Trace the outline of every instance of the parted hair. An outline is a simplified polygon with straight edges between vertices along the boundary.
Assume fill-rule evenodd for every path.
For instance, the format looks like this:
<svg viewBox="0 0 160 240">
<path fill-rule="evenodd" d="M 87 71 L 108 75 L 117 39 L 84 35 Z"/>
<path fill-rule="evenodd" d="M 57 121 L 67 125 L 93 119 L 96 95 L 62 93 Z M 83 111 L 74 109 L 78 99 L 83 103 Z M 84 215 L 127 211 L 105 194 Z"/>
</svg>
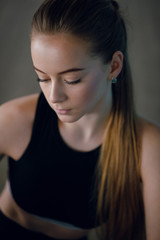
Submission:
<svg viewBox="0 0 160 240">
<path fill-rule="evenodd" d="M 101 227 L 101 239 L 112 240 L 121 240 L 142 239 L 141 235 L 144 227 L 144 210 L 141 187 L 140 167 L 141 165 L 141 139 L 137 127 L 138 120 L 135 109 L 133 95 L 132 78 L 128 59 L 127 48 L 127 35 L 125 23 L 121 15 L 118 2 L 109 0 L 45 0 L 36 12 L 33 17 L 31 29 L 31 37 L 39 33 L 53 35 L 57 33 L 67 33 L 72 34 L 83 39 L 91 44 L 90 50 L 93 55 L 102 57 L 103 61 L 108 64 L 111 60 L 113 55 L 117 50 L 123 52 L 123 68 L 117 79 L 117 83 L 112 85 L 113 104 L 107 123 L 107 130 L 105 134 L 105 138 L 101 148 L 100 156 L 96 170 L 95 193 L 97 197 L 97 215 L 96 222 L 99 222 Z"/>
</svg>

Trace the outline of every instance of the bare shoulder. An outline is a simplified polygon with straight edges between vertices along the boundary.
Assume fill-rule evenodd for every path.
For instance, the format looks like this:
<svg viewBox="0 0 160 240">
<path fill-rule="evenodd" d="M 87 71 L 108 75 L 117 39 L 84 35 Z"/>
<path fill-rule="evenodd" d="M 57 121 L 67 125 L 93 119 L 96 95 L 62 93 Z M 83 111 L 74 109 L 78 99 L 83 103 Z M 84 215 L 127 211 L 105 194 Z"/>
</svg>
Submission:
<svg viewBox="0 0 160 240">
<path fill-rule="evenodd" d="M 0 123 L 2 127 L 2 125 L 6 125 L 9 123 L 15 123 L 19 122 L 19 123 L 23 120 L 31 120 L 32 118 L 36 107 L 37 101 L 39 94 L 34 94 L 26 96 L 25 96 L 15 99 L 9 101 L 4 103 L 0 106 Z M 11 125 L 12 127 L 12 124 Z"/>
<path fill-rule="evenodd" d="M 138 119 L 139 123 L 139 127 L 142 134 L 142 140 L 146 142 L 147 140 L 151 143 L 152 139 L 153 140 L 155 144 L 155 141 L 159 140 L 160 134 L 160 124 L 151 120 L 145 118 L 141 116 L 139 116 Z"/>
<path fill-rule="evenodd" d="M 34 94 L 26 96 L 25 96 L 15 99 L 9 101 L 5 103 L 0 106 L 0 130 L 1 134 L 0 139 L 0 154 L 5 154 L 9 155 L 13 157 L 18 157 L 18 153 L 16 147 L 18 145 L 20 150 L 22 146 L 26 145 L 25 144 L 25 142 L 30 133 L 28 132 L 31 130 L 34 119 L 37 102 L 39 94 Z"/>
<path fill-rule="evenodd" d="M 151 120 L 146 119 L 142 117 L 139 117 L 139 125 L 141 133 L 142 139 L 142 154 L 141 159 L 142 163 L 141 167 L 142 179 L 145 179 L 152 175 L 156 174 L 157 170 L 159 173 L 159 177 L 160 175 L 160 126 L 158 123 L 154 122 Z"/>
<path fill-rule="evenodd" d="M 159 229 L 160 223 L 160 128 L 159 124 L 152 122 L 154 121 L 147 120 L 143 118 L 140 118 L 140 128 L 142 132 L 142 148 L 141 167 L 141 171 L 143 199 L 144 204 L 145 218 L 146 239 L 151 240 L 158 240 L 160 235 L 160 227 Z"/>
</svg>

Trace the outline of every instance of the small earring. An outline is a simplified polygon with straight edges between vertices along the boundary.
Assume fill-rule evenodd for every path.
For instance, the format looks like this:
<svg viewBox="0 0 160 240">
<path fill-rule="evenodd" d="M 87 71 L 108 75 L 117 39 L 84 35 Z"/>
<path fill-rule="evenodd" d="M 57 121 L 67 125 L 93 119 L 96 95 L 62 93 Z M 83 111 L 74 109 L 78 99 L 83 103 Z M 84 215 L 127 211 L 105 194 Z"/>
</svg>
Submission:
<svg viewBox="0 0 160 240">
<path fill-rule="evenodd" d="M 117 83 L 117 78 L 114 78 L 112 75 L 112 82 L 113 84 Z"/>
</svg>

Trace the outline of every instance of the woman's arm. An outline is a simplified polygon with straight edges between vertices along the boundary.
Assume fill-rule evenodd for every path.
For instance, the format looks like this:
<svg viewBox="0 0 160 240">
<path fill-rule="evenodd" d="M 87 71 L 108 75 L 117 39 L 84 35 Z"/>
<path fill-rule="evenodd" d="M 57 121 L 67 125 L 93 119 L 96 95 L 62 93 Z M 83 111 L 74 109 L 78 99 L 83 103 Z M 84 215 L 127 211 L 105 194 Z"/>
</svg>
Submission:
<svg viewBox="0 0 160 240">
<path fill-rule="evenodd" d="M 142 140 L 142 165 L 141 169 L 143 185 L 143 194 L 145 214 L 146 237 L 146 240 L 159 240 L 160 238 L 160 128 L 159 126 L 149 122 L 145 122 L 143 129 Z"/>
</svg>

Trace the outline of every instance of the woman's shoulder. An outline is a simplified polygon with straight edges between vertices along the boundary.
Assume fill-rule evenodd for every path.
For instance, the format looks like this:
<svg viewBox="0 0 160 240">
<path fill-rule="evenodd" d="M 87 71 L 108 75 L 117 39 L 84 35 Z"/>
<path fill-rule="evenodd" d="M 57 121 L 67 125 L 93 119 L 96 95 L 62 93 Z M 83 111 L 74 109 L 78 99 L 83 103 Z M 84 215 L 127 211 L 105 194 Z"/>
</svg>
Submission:
<svg viewBox="0 0 160 240">
<path fill-rule="evenodd" d="M 32 94 L 30 95 L 24 96 L 14 99 L 8 101 L 4 103 L 0 106 L 0 123 L 3 124 L 7 124 L 12 122 L 16 122 L 26 121 L 26 122 L 32 119 L 34 115 L 35 109 L 36 107 L 39 94 L 37 92 L 36 94 Z"/>
<path fill-rule="evenodd" d="M 33 102 L 37 100 L 39 96 L 39 93 L 35 93 L 33 94 L 27 95 L 12 99 L 3 103 L 0 105 L 0 109 L 3 109 L 1 108 L 5 109 L 6 107 L 9 108 L 7 107 L 12 107 L 12 106 L 17 108 L 18 107 L 24 105 L 22 104 L 27 104 L 27 105 L 31 102 Z"/>
<path fill-rule="evenodd" d="M 148 119 L 142 116 L 138 116 L 138 121 L 139 125 L 138 123 L 139 131 L 141 132 L 142 138 L 142 145 L 144 142 L 145 146 L 147 144 L 151 145 L 156 143 L 156 142 L 160 140 L 160 125 L 159 123 L 154 121 L 150 119 Z"/>
<path fill-rule="evenodd" d="M 139 116 L 138 119 L 139 125 L 139 129 L 141 133 L 142 141 L 142 146 L 141 163 L 142 178 L 145 179 L 149 177 L 150 176 L 149 172 L 150 173 L 154 175 L 158 171 L 160 177 L 160 124 L 149 119 L 144 118 L 143 116 Z"/>
<path fill-rule="evenodd" d="M 142 149 L 141 166 L 141 170 L 142 188 L 145 216 L 146 235 L 147 239 L 159 239 L 159 235 L 160 231 L 159 232 L 160 214 L 160 126 L 156 123 L 150 120 L 142 118 L 140 118 L 140 120 L 142 128 Z"/>
<path fill-rule="evenodd" d="M 0 106 L 0 130 L 1 134 L 0 139 L 0 154 L 6 154 L 16 158 L 16 154 L 18 158 L 18 155 L 17 146 L 19 146 L 19 149 L 22 149 L 28 140 L 29 136 L 30 136 L 33 123 L 35 115 L 36 108 L 39 95 L 38 93 L 30 95 L 21 97 L 8 101 L 4 103 Z"/>
<path fill-rule="evenodd" d="M 152 136 L 152 138 L 155 134 L 155 137 L 159 135 L 160 133 L 160 125 L 159 123 L 154 121 L 150 119 L 148 119 L 141 115 L 138 115 L 138 127 L 140 132 L 141 132 L 144 140 L 145 137 L 145 139 L 149 137 L 147 136 Z"/>
</svg>

